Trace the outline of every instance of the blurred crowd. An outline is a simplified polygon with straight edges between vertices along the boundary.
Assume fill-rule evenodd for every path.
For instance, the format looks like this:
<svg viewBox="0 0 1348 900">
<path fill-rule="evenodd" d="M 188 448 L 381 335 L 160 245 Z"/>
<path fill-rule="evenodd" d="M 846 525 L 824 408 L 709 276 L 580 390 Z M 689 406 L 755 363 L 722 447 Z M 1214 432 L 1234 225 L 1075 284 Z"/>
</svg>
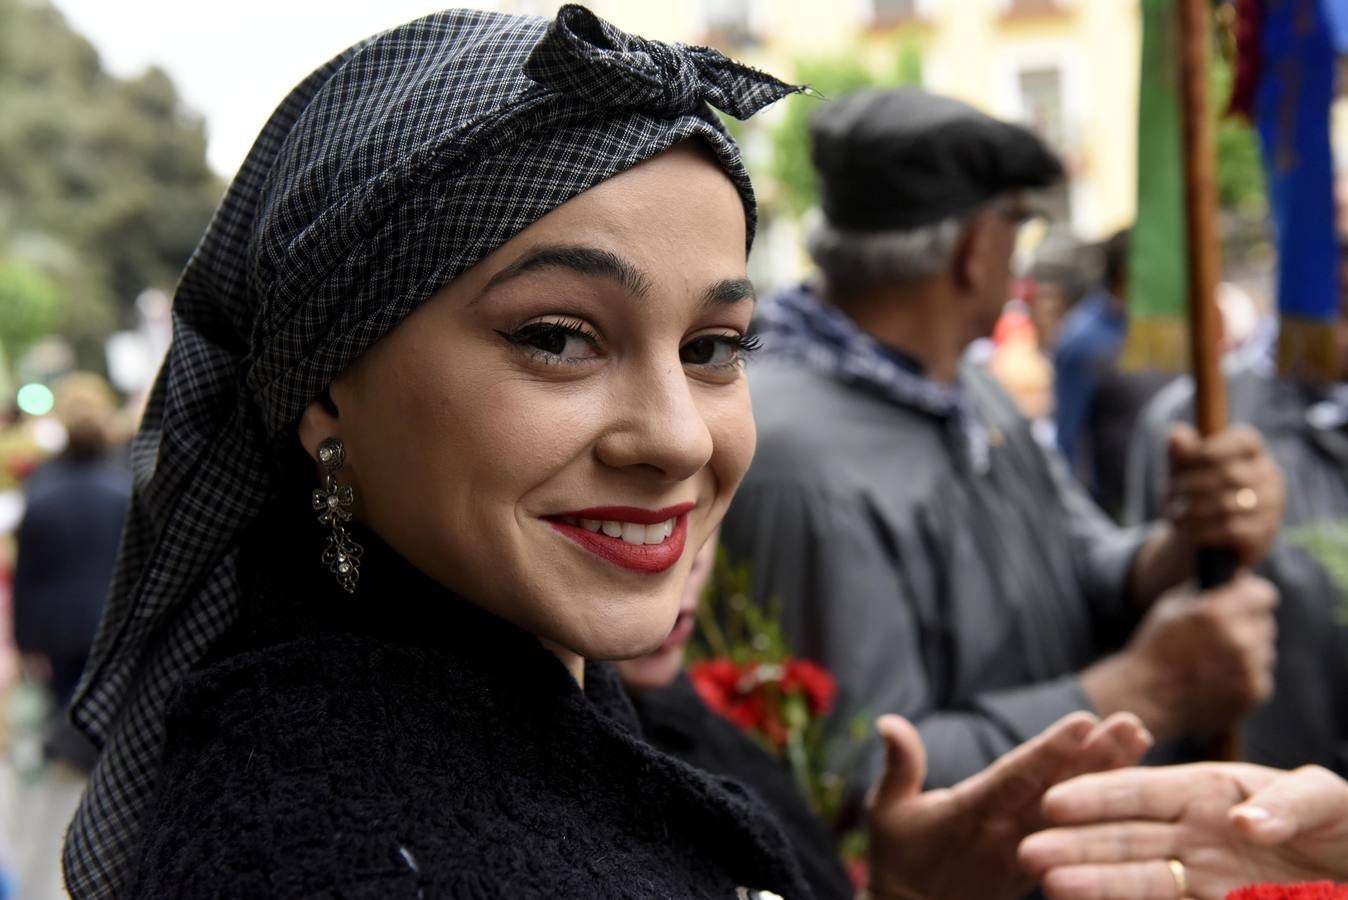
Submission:
<svg viewBox="0 0 1348 900">
<path fill-rule="evenodd" d="M 8 750 L 9 764 L 0 769 L 0 805 L 6 812 L 0 847 L 5 877 L 24 888 L 20 896 L 38 898 L 64 896 L 59 869 L 59 843 L 93 763 L 94 750 L 69 722 L 65 714 L 92 644 L 113 569 L 131 490 L 125 449 L 137 414 L 101 375 L 75 371 L 53 379 L 51 412 L 41 416 L 23 415 L 15 408 L 6 409 L 0 433 L 0 713 L 0 738 Z"/>
</svg>

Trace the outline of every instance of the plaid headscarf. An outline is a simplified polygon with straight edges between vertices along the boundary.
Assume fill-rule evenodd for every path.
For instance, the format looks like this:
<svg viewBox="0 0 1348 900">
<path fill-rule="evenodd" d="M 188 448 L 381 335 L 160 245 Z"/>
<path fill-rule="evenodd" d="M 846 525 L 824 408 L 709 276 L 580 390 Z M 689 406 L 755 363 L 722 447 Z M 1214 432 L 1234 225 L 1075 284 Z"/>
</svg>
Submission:
<svg viewBox="0 0 1348 900">
<path fill-rule="evenodd" d="M 139 839 L 140 816 L 154 788 L 163 741 L 165 704 L 183 676 L 236 619 L 241 588 L 236 558 L 241 534 L 268 503 L 286 491 L 305 493 L 311 485 L 277 483 L 275 457 L 306 406 L 354 359 L 432 294 L 534 221 L 574 196 L 688 138 L 707 144 L 742 196 L 751 241 L 756 217 L 752 189 L 737 149 L 708 103 L 742 119 L 796 89 L 705 48 L 653 42 L 625 34 L 581 7 L 566 6 L 555 21 L 457 10 L 429 16 L 359 43 L 316 71 L 283 101 L 259 136 L 183 274 L 175 297 L 173 342 L 132 447 L 136 491 L 105 616 L 72 711 L 74 720 L 103 750 L 66 839 L 67 885 L 78 898 L 114 897 L 129 876 Z"/>
</svg>

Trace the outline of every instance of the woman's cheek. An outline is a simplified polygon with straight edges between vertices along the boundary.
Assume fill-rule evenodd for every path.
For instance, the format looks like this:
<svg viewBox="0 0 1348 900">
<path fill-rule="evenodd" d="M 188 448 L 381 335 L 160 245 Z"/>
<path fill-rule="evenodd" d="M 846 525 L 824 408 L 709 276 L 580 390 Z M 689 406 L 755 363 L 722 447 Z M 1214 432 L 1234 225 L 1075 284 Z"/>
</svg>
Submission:
<svg viewBox="0 0 1348 900">
<path fill-rule="evenodd" d="M 718 482 L 718 492 L 729 494 L 735 490 L 747 471 L 756 448 L 756 434 L 747 382 L 742 380 L 723 398 L 719 398 L 706 409 L 707 422 L 714 444 L 712 467 Z"/>
</svg>

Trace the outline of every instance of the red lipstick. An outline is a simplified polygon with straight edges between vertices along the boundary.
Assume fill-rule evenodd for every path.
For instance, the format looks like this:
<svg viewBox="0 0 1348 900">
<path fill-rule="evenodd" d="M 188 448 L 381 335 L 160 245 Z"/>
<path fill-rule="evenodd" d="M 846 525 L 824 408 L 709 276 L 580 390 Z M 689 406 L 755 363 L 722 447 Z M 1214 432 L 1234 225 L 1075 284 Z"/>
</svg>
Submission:
<svg viewBox="0 0 1348 900">
<path fill-rule="evenodd" d="M 696 503 L 685 503 L 659 510 L 653 510 L 631 507 L 596 507 L 548 516 L 544 520 L 557 531 L 597 557 L 625 569 L 652 574 L 663 572 L 674 566 L 681 557 L 685 548 L 687 533 L 687 513 L 695 507 Z M 642 525 L 655 525 L 674 518 L 673 530 L 669 536 L 658 544 L 632 544 L 599 531 L 595 532 L 565 520 L 581 520 L 614 521 Z"/>
</svg>

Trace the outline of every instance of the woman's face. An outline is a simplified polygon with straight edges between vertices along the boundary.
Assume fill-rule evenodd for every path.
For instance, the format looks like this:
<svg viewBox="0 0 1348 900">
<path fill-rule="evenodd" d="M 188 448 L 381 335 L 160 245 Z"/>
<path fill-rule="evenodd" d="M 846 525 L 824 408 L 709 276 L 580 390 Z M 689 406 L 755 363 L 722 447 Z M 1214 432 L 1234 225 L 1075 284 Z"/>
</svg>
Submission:
<svg viewBox="0 0 1348 900">
<path fill-rule="evenodd" d="M 738 193 L 718 167 L 695 149 L 679 146 L 597 186 L 547 214 L 431 298 L 353 364 L 331 386 L 332 407 L 312 404 L 300 428 L 311 456 L 324 436 L 340 437 L 348 452 L 341 479 L 357 490 L 360 517 L 413 565 L 461 595 L 530 631 L 556 650 L 594 659 L 626 658 L 652 650 L 671 633 L 695 553 L 719 523 L 752 456 L 755 438 L 741 347 L 754 305 L 745 269 L 745 219 Z"/>
</svg>

